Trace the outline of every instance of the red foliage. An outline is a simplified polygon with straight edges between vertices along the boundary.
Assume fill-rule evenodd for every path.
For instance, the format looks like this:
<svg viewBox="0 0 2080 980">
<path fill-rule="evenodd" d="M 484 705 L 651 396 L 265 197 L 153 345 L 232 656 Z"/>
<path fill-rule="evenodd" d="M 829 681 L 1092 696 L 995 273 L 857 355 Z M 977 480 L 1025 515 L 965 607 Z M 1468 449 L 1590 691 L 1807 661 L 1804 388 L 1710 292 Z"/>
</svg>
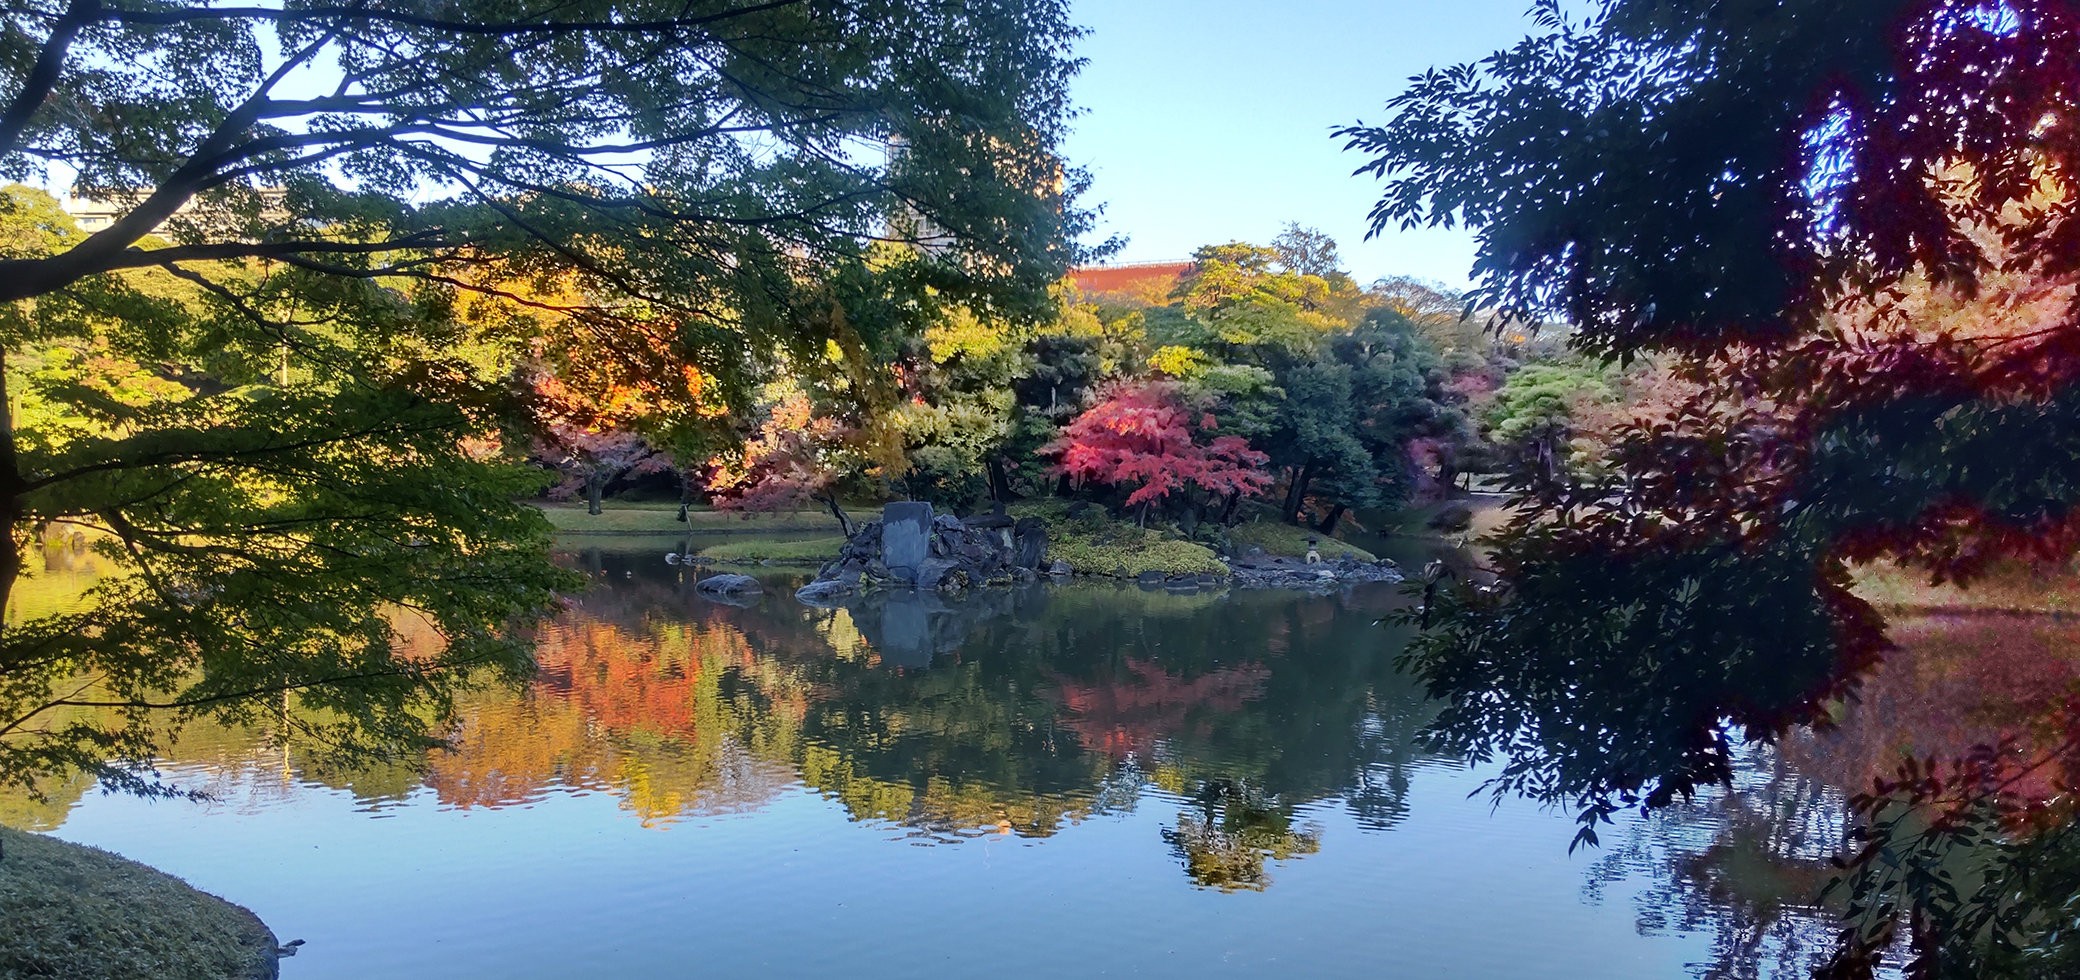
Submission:
<svg viewBox="0 0 2080 980">
<path fill-rule="evenodd" d="M 1175 382 L 1153 381 L 1113 387 L 1099 404 L 1073 420 L 1058 438 L 1041 449 L 1038 454 L 1057 459 L 1057 470 L 1077 481 L 1136 488 L 1125 501 L 1128 506 L 1164 501 L 1172 493 L 1194 487 L 1218 494 L 1256 495 L 1271 485 L 1273 476 L 1263 468 L 1270 457 L 1253 449 L 1239 436 L 1213 436 L 1216 421 L 1203 405 L 1189 405 Z"/>
<path fill-rule="evenodd" d="M 1126 658 L 1127 672 L 1086 681 L 1054 674 L 1055 696 L 1067 713 L 1063 725 L 1077 734 L 1086 747 L 1117 759 L 1138 754 L 1146 759 L 1160 742 L 1186 730 L 1191 714 L 1199 709 L 1211 713 L 1238 713 L 1246 702 L 1260 697 L 1270 671 L 1258 663 L 1226 668 L 1188 680 L 1178 677 L 1154 663 Z"/>
<path fill-rule="evenodd" d="M 619 429 L 596 430 L 576 425 L 553 424 L 539 441 L 536 453 L 551 463 L 562 475 L 562 480 L 547 492 L 551 500 L 571 500 L 582 494 L 604 488 L 607 483 L 624 476 L 637 476 L 666 472 L 672 469 L 670 456 L 655 450 L 639 434 Z"/>
<path fill-rule="evenodd" d="M 714 473 L 708 485 L 717 508 L 759 512 L 797 509 L 828 494 L 842 473 L 830 460 L 847 434 L 841 424 L 815 415 L 807 397 L 797 393 L 775 405 L 756 436 L 746 442 L 740 462 L 719 458 L 710 462 Z"/>
</svg>

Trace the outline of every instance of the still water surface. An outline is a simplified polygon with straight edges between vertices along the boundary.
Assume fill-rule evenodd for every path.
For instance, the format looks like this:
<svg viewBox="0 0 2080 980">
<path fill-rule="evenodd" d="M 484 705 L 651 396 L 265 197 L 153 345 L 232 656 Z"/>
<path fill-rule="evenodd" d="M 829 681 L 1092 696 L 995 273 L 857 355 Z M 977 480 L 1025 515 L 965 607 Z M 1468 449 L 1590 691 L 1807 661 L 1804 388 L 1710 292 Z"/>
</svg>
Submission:
<svg viewBox="0 0 2080 980">
<path fill-rule="evenodd" d="M 1176 593 L 1076 582 L 962 600 L 875 601 L 827 611 L 796 603 L 783 575 L 751 606 L 720 605 L 694 595 L 691 572 L 665 565 L 658 550 L 572 554 L 599 584 L 542 635 L 540 674 L 525 690 L 487 689 L 465 700 L 451 746 L 419 767 L 333 772 L 255 732 L 191 731 L 163 770 L 175 783 L 215 795 L 201 804 L 86 794 L 7 817 L 159 867 L 255 910 L 282 938 L 308 941 L 282 968 L 287 980 L 378 977 L 1263 977 L 1652 978 L 1798 976 L 1827 931 L 1811 913 L 1739 885 L 1739 853 L 1823 853 L 1834 797 L 1771 760 L 1759 759 L 1738 792 L 1612 831 L 1605 850 L 1568 856 L 1569 817 L 1478 793 L 1483 772 L 1421 751 L 1415 737 L 1430 711 L 1416 686 L 1392 667 L 1402 638 L 1375 620 L 1397 600 L 1393 587 L 1364 587 L 1326 597 L 1287 592 Z"/>
</svg>

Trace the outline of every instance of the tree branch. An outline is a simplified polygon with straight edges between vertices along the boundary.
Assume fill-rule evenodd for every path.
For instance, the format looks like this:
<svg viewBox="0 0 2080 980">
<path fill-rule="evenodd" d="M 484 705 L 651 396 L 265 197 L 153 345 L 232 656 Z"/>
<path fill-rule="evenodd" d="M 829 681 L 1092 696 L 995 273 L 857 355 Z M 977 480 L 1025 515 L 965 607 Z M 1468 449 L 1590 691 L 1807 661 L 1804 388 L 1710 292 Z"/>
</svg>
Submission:
<svg viewBox="0 0 2080 980">
<path fill-rule="evenodd" d="M 256 19 L 285 23 L 316 21 L 354 21 L 434 30 L 466 35 L 491 36 L 591 33 L 658 33 L 703 27 L 754 14 L 799 5 L 804 0 L 773 0 L 699 17 L 623 22 L 611 21 L 530 23 L 511 21 L 477 24 L 409 14 L 398 11 L 357 7 L 303 7 L 297 8 L 221 7 L 181 10 L 108 10 L 102 18 L 127 23 L 162 26 L 204 20 Z"/>
<path fill-rule="evenodd" d="M 101 9 L 99 0 L 73 0 L 65 13 L 55 23 L 21 89 L 0 118 L 0 155 L 17 151 L 22 133 L 38 108 L 47 100 L 59 77 L 68 49 L 80 30 L 96 18 Z"/>
</svg>

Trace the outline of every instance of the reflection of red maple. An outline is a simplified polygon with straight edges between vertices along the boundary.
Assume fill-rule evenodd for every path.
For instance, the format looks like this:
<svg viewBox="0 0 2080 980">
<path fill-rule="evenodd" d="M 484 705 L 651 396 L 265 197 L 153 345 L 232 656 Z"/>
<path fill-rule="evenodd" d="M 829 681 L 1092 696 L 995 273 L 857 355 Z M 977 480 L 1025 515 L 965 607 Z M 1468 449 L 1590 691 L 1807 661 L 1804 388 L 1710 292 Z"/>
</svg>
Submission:
<svg viewBox="0 0 2080 980">
<path fill-rule="evenodd" d="M 1962 758 L 1976 746 L 2001 744 L 2006 737 L 2050 734 L 2045 722 L 2059 713 L 2080 667 L 2080 621 L 2062 617 L 1994 613 L 1901 615 L 1888 630 L 1900 649 L 1861 686 L 1847 722 L 1834 732 L 1791 742 L 1791 752 L 1802 768 L 1852 792 L 1870 787 L 1874 779 L 1891 776 L 1903 757 Z M 2030 774 L 2013 789 L 2027 798 L 2048 798 L 2056 771 L 2048 768 Z M 2052 745 L 2016 745 L 2018 757 L 2034 756 Z"/>
<path fill-rule="evenodd" d="M 1191 709 L 1203 708 L 1217 714 L 1239 713 L 1245 702 L 1258 698 L 1270 670 L 1257 663 L 1224 669 L 1184 681 L 1148 661 L 1127 660 L 1132 677 L 1089 682 L 1054 676 L 1056 697 L 1068 715 L 1063 725 L 1078 735 L 1085 746 L 1117 759 L 1134 753 L 1145 757 L 1157 743 L 1186 729 Z"/>
</svg>

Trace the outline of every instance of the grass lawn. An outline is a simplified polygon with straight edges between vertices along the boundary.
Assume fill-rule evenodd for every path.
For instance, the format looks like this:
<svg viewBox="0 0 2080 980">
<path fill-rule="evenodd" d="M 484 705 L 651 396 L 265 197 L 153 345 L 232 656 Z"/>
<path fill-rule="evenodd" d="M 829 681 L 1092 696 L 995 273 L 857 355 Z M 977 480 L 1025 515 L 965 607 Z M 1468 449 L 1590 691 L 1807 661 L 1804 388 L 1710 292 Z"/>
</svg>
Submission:
<svg viewBox="0 0 2080 980">
<path fill-rule="evenodd" d="M 819 561 L 836 558 L 848 539 L 840 536 L 800 539 L 751 538 L 713 545 L 700 549 L 699 555 L 719 561 L 740 560 Z"/>
<path fill-rule="evenodd" d="M 675 520 L 678 507 L 677 503 L 606 501 L 601 515 L 589 515 L 584 503 L 559 503 L 535 502 L 559 533 L 592 534 L 682 534 L 690 530 L 724 532 L 837 531 L 837 521 L 827 513 L 819 511 L 803 511 L 774 514 L 749 514 L 699 509 L 691 510 L 685 523 Z"/>
<path fill-rule="evenodd" d="M 1252 545 L 1263 548 L 1266 553 L 1276 556 L 1305 557 L 1309 537 L 1319 539 L 1319 552 L 1325 560 L 1337 560 L 1347 551 L 1361 561 L 1375 561 L 1377 556 L 1365 549 L 1311 530 L 1277 521 L 1256 521 L 1241 524 L 1228 530 L 1230 539 L 1236 547 L 1236 554 L 1242 554 L 1244 548 Z"/>
<path fill-rule="evenodd" d="M 90 980 L 147 977 L 157 980 L 241 980 L 259 975 L 274 960 L 275 937 L 248 911 L 197 890 L 178 879 L 105 851 L 0 827 L 0 976 Z"/>
</svg>

